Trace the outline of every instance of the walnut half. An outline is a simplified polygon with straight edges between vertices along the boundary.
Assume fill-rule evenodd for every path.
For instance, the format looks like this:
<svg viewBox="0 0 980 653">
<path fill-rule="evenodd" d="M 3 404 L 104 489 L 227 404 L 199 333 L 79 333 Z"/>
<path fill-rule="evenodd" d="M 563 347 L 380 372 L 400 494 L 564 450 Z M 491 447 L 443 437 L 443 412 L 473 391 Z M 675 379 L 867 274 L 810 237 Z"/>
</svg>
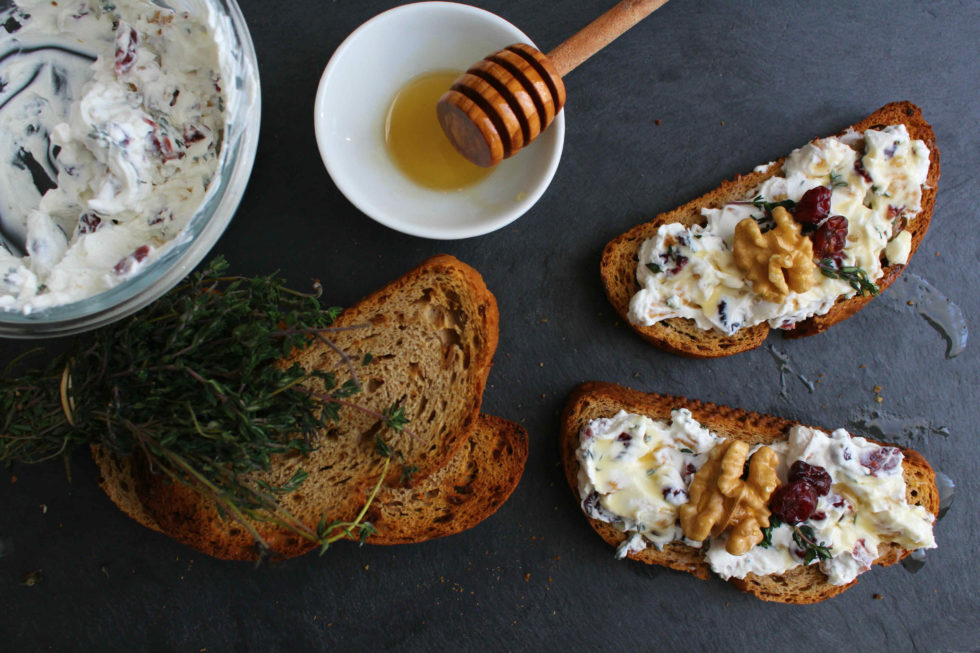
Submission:
<svg viewBox="0 0 980 653">
<path fill-rule="evenodd" d="M 751 456 L 747 478 L 741 478 L 750 446 L 744 442 L 726 439 L 713 448 L 706 463 L 696 472 L 689 489 L 690 501 L 680 507 L 679 514 L 684 535 L 691 540 L 702 541 L 709 536 L 717 537 L 727 530 L 731 530 L 725 549 L 732 555 L 742 555 L 763 540 L 762 528 L 769 526 L 770 511 L 767 506 L 770 496 L 779 484 L 776 470 L 778 455 L 769 447 L 762 447 Z"/>
<path fill-rule="evenodd" d="M 733 257 L 736 265 L 745 275 L 756 293 L 768 301 L 782 304 L 790 290 L 801 293 L 812 287 L 816 281 L 817 267 L 813 260 L 813 249 L 811 240 L 801 234 L 801 227 L 784 207 L 776 207 L 771 211 L 777 227 L 763 234 L 754 218 L 745 218 L 736 225 L 733 244 Z"/>
</svg>

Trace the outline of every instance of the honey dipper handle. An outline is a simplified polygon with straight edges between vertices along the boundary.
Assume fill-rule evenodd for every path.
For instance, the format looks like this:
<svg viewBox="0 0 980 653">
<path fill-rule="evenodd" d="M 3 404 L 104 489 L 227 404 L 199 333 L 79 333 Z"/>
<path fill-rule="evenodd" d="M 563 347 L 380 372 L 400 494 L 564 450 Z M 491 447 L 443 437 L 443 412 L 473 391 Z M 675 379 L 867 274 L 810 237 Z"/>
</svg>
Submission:
<svg viewBox="0 0 980 653">
<path fill-rule="evenodd" d="M 666 4 L 667 0 L 622 0 L 613 7 L 551 51 L 548 56 L 554 64 L 560 76 L 564 77 L 575 68 L 661 6 Z"/>
</svg>

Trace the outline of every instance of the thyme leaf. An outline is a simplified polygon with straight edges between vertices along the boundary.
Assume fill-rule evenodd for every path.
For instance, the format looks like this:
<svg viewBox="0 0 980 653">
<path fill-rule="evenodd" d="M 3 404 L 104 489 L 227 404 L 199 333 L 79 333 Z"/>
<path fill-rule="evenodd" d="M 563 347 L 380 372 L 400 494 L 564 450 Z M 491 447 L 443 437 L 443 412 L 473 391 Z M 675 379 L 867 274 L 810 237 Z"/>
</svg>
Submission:
<svg viewBox="0 0 980 653">
<path fill-rule="evenodd" d="M 769 548 L 772 544 L 772 536 L 773 530 L 782 524 L 780 520 L 774 516 L 770 516 L 769 522 L 769 526 L 761 529 L 763 536 L 763 538 L 759 545 L 763 548 Z"/>
<path fill-rule="evenodd" d="M 400 484 L 405 485 L 410 482 L 415 474 L 419 471 L 419 467 L 415 465 L 402 464 L 401 469 Z"/>
</svg>

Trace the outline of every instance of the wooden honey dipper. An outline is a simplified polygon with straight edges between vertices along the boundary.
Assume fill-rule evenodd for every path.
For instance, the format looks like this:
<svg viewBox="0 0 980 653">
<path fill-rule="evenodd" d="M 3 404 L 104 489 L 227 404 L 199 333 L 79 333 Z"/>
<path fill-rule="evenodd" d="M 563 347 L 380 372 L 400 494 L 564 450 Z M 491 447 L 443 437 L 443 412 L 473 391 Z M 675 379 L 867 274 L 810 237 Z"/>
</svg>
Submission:
<svg viewBox="0 0 980 653">
<path fill-rule="evenodd" d="M 437 103 L 437 113 L 442 128 L 455 148 L 467 159 L 482 167 L 490 167 L 511 156 L 530 143 L 547 128 L 564 105 L 566 96 L 562 78 L 590 57 L 668 1 L 666 0 L 622 0 L 583 29 L 569 38 L 546 55 L 528 44 L 513 44 L 484 58 L 459 77 Z"/>
</svg>

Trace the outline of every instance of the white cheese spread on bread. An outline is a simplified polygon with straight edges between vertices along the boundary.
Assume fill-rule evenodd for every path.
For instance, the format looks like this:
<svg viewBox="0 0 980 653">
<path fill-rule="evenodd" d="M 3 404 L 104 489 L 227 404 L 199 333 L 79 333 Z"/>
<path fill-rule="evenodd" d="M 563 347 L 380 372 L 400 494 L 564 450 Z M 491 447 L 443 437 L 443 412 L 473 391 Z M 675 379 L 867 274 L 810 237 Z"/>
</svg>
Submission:
<svg viewBox="0 0 980 653">
<path fill-rule="evenodd" d="M 926 508 L 907 504 L 900 449 L 882 446 L 839 429 L 830 434 L 803 426 L 793 426 L 786 440 L 767 445 L 778 453 L 777 474 L 782 484 L 787 483 L 790 468 L 797 460 L 824 469 L 831 479 L 829 491 L 819 498 L 812 514 L 804 521 L 792 525 L 772 519 L 766 539 L 741 556 L 726 552 L 726 534 L 707 540 L 705 558 L 712 570 L 724 578 L 780 574 L 803 564 L 817 564 L 832 585 L 845 585 L 872 566 L 883 543 L 894 543 L 907 550 L 936 548 L 932 530 L 934 517 Z M 660 548 L 673 541 L 700 546 L 685 539 L 679 523 L 679 507 L 687 502 L 691 479 L 707 458 L 709 451 L 723 439 L 701 426 L 686 409 L 672 411 L 670 423 L 620 411 L 615 417 L 592 420 L 580 432 L 578 487 L 583 510 L 589 517 L 609 523 L 631 535 L 620 550 L 620 557 L 650 545 Z M 826 555 L 808 556 L 799 538 L 803 533 Z"/>
<path fill-rule="evenodd" d="M 612 418 L 592 420 L 583 430 L 577 456 L 580 465 L 578 479 L 583 508 L 589 516 L 604 521 L 622 523 L 624 531 L 636 532 L 658 547 L 683 537 L 677 519 L 678 507 L 688 501 L 688 489 L 693 473 L 705 462 L 708 452 L 721 440 L 698 423 L 687 409 L 673 410 L 670 423 L 622 411 Z"/>
<path fill-rule="evenodd" d="M 921 210 L 922 187 L 929 171 L 930 153 L 923 141 L 911 139 L 905 125 L 893 125 L 814 141 L 788 155 L 780 173 L 766 180 L 745 200 L 701 211 L 706 223 L 687 227 L 679 223 L 667 223 L 640 246 L 636 276 L 640 289 L 631 299 L 628 318 L 635 324 L 648 326 L 669 318 L 691 318 L 700 328 L 732 335 L 740 329 L 766 322 L 772 327 L 786 329 L 811 316 L 825 314 L 839 298 L 851 297 L 859 290 L 848 279 L 835 276 L 832 269 L 860 270 L 871 283 L 882 277 L 882 254 L 889 264 L 908 262 L 912 235 L 903 229 Z M 732 251 L 736 224 L 749 217 L 757 221 L 764 231 L 772 223 L 768 205 L 783 202 L 792 208 L 808 191 L 821 186 L 831 188 L 830 216 L 843 216 L 847 221 L 846 240 L 832 267 L 823 264 L 814 284 L 803 292 L 790 291 L 782 302 L 768 301 L 755 292 L 735 262 Z"/>
</svg>

